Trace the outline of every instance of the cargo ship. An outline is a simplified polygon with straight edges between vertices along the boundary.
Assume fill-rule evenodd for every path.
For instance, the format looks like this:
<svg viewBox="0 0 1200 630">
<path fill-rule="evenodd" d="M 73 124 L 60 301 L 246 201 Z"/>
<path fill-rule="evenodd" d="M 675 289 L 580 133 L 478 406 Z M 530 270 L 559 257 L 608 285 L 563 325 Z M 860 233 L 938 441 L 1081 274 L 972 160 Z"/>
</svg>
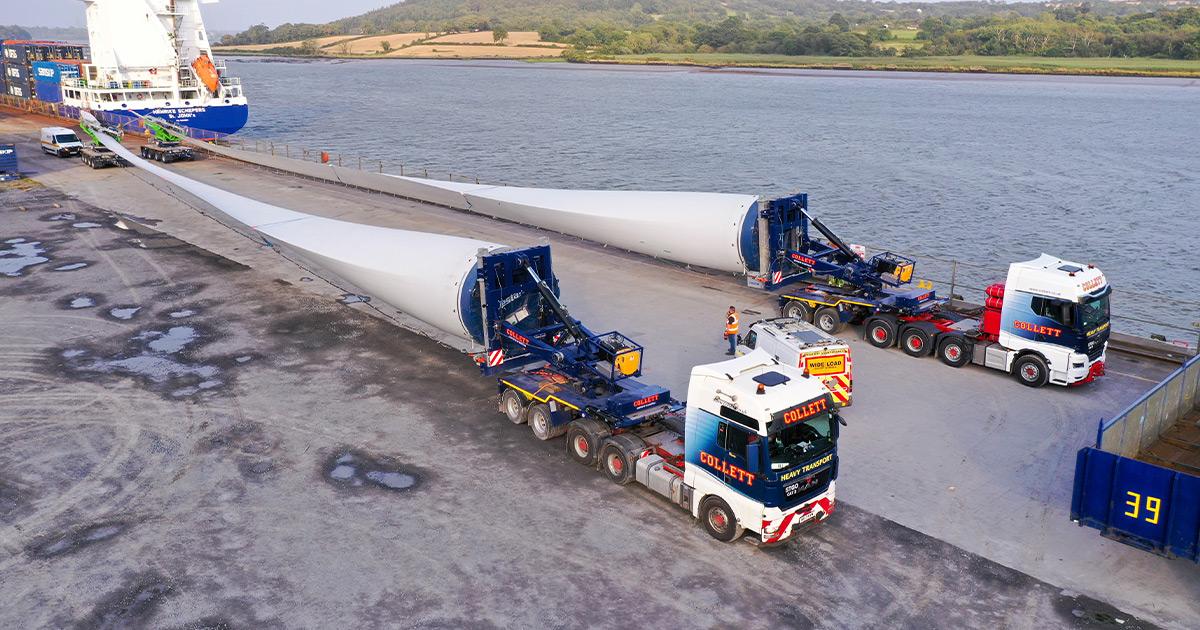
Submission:
<svg viewBox="0 0 1200 630">
<path fill-rule="evenodd" d="M 91 111 L 100 119 L 123 126 L 140 126 L 140 116 L 151 115 L 197 130 L 226 134 L 238 132 L 248 120 L 248 104 L 239 78 L 229 76 L 225 63 L 214 58 L 200 11 L 199 0 L 85 0 L 90 47 L 56 42 L 7 41 L 3 43 L 5 94 Z"/>
</svg>

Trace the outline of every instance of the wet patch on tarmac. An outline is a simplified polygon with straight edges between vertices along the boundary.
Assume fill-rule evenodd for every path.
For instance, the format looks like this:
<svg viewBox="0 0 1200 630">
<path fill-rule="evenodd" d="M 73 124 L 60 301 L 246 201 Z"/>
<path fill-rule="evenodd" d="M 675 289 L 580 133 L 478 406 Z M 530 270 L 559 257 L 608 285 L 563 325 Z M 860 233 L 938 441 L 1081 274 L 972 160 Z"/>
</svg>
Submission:
<svg viewBox="0 0 1200 630">
<path fill-rule="evenodd" d="M 41 217 L 40 220 L 47 222 L 54 222 L 75 221 L 79 218 L 74 212 L 58 212 Z"/>
<path fill-rule="evenodd" d="M 198 440 L 195 449 L 197 453 L 237 453 L 236 465 L 241 476 L 248 481 L 262 481 L 270 477 L 272 473 L 280 467 L 280 463 L 270 456 L 278 449 L 280 441 L 279 437 L 265 430 L 261 424 L 250 421 L 243 421 L 226 427 Z"/>
<path fill-rule="evenodd" d="M 110 319 L 121 321 L 130 321 L 143 309 L 139 306 L 133 305 L 119 305 L 111 308 L 105 312 L 105 316 Z"/>
<path fill-rule="evenodd" d="M 363 323 L 347 319 L 343 310 L 328 310 L 331 306 L 320 310 L 316 309 L 299 312 L 273 320 L 268 329 L 268 334 L 275 337 L 283 337 L 283 342 L 294 350 L 304 353 L 330 349 L 360 338 L 364 336 Z"/>
<path fill-rule="evenodd" d="M 87 221 L 82 222 L 78 222 L 71 224 L 71 227 L 81 229 L 92 229 L 97 228 L 104 227 L 104 225 L 100 223 L 93 222 Z"/>
<path fill-rule="evenodd" d="M 66 272 L 79 270 L 90 266 L 91 262 L 81 261 L 68 263 L 53 267 L 51 270 L 57 272 Z"/>
<path fill-rule="evenodd" d="M 188 398 L 223 390 L 232 380 L 228 370 L 238 364 L 236 358 L 224 357 L 198 359 L 197 354 L 208 344 L 217 339 L 215 333 L 200 324 L 178 325 L 167 324 L 144 328 L 129 336 L 111 337 L 108 343 L 120 346 L 115 351 L 101 346 L 80 345 L 52 350 L 55 364 L 70 377 L 93 380 L 99 375 L 135 378 L 144 386 L 170 399 Z"/>
<path fill-rule="evenodd" d="M 348 305 L 358 303 L 369 303 L 371 300 L 370 296 L 349 293 L 345 293 L 338 298 L 338 302 Z"/>
<path fill-rule="evenodd" d="M 1089 628 L 1120 628 L 1130 630 L 1150 630 L 1158 627 L 1154 625 L 1123 612 L 1112 606 L 1094 599 L 1075 593 L 1064 591 L 1054 600 L 1054 609 L 1062 616 L 1064 623 L 1074 627 Z"/>
<path fill-rule="evenodd" d="M 0 275 L 11 277 L 22 277 L 28 268 L 49 262 L 50 258 L 44 255 L 47 251 L 42 242 L 17 237 L 4 240 L 0 244 Z"/>
<path fill-rule="evenodd" d="M 129 580 L 128 585 L 110 594 L 96 604 L 89 616 L 75 625 L 78 629 L 108 629 L 146 627 L 163 599 L 175 591 L 175 586 L 167 579 L 157 574 L 145 574 Z"/>
<path fill-rule="evenodd" d="M 130 527 L 130 523 L 119 521 L 108 521 L 75 528 L 63 533 L 40 537 L 27 547 L 27 554 L 37 558 L 50 558 L 72 553 L 81 549 L 113 538 L 126 531 Z"/>
<path fill-rule="evenodd" d="M 394 458 L 373 456 L 358 450 L 344 448 L 338 450 L 322 464 L 322 478 L 335 487 L 355 490 L 373 488 L 393 492 L 404 492 L 414 489 L 421 481 L 423 475 L 411 467 L 401 465 Z"/>
<path fill-rule="evenodd" d="M 203 283 L 184 282 L 172 285 L 160 291 L 153 296 L 153 300 L 157 302 L 172 302 L 185 299 L 192 297 L 206 289 L 207 285 Z"/>
<path fill-rule="evenodd" d="M 63 297 L 56 301 L 56 305 L 61 309 L 66 310 L 78 310 L 90 308 L 103 304 L 105 300 L 104 296 L 98 294 L 86 293 L 78 293 Z"/>
</svg>

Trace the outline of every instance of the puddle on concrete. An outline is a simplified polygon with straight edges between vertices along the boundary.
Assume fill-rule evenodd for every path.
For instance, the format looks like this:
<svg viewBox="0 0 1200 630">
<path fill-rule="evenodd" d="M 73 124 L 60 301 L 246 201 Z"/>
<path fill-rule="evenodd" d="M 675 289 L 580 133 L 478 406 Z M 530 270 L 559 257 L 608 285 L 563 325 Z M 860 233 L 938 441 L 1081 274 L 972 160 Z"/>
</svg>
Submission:
<svg viewBox="0 0 1200 630">
<path fill-rule="evenodd" d="M 72 271 L 88 267 L 90 263 L 84 262 L 79 262 L 75 263 L 71 263 L 52 268 L 52 271 L 59 272 L 63 272 Z"/>
<path fill-rule="evenodd" d="M 120 306 L 109 309 L 108 314 L 111 317 L 118 320 L 131 320 L 141 309 L 141 307 L 135 306 Z"/>
<path fill-rule="evenodd" d="M 49 221 L 75 221 L 77 218 L 76 214 L 68 212 L 58 213 L 50 215 L 44 218 L 44 220 Z"/>
<path fill-rule="evenodd" d="M 183 398 L 219 389 L 228 383 L 222 364 L 229 365 L 229 358 L 202 362 L 192 361 L 182 357 L 189 355 L 208 339 L 208 334 L 195 326 L 172 326 L 165 328 L 154 328 L 143 330 L 130 337 L 122 352 L 112 356 L 96 356 L 100 353 L 82 347 L 61 349 L 58 353 L 62 366 L 69 372 L 77 374 L 109 374 L 139 378 L 147 385 L 173 398 Z"/>
<path fill-rule="evenodd" d="M 173 319 L 181 319 L 193 316 L 198 312 L 193 309 L 181 309 L 181 310 L 169 312 L 168 316 Z"/>
<path fill-rule="evenodd" d="M 86 620 L 80 620 L 79 627 L 108 629 L 146 627 L 161 601 L 175 589 L 169 581 L 155 573 L 138 577 L 130 581 L 130 585 L 110 594 L 98 603 Z"/>
<path fill-rule="evenodd" d="M 341 296 L 338 300 L 340 302 L 347 305 L 357 303 L 369 303 L 371 300 L 370 296 L 347 293 Z"/>
<path fill-rule="evenodd" d="M 97 298 L 91 295 L 84 294 L 76 296 L 70 297 L 67 303 L 68 309 L 82 309 L 94 307 L 97 303 Z"/>
<path fill-rule="evenodd" d="M 40 558 L 49 558 L 73 552 L 87 546 L 113 538 L 126 530 L 129 525 L 123 522 L 105 522 L 74 529 L 68 532 L 43 538 L 30 546 L 27 551 L 32 556 Z"/>
<path fill-rule="evenodd" d="M 23 238 L 13 238 L 3 242 L 10 247 L 0 249 L 0 274 L 10 277 L 21 277 L 26 269 L 32 266 L 48 262 L 49 258 L 43 255 L 47 252 L 40 242 L 27 240 Z"/>
<path fill-rule="evenodd" d="M 90 229 L 103 227 L 103 224 L 92 222 L 77 222 L 72 224 L 72 227 L 83 229 Z"/>
<path fill-rule="evenodd" d="M 378 488 L 383 490 L 400 492 L 410 490 L 417 485 L 421 477 L 413 470 L 402 467 L 392 458 L 384 457 L 377 458 L 356 450 L 341 450 L 329 458 L 324 465 L 324 478 L 333 485 L 348 488 Z"/>
<path fill-rule="evenodd" d="M 243 364 L 253 360 L 253 356 L 249 355 L 245 355 L 241 356 L 235 357 L 235 361 L 240 364 Z"/>
</svg>

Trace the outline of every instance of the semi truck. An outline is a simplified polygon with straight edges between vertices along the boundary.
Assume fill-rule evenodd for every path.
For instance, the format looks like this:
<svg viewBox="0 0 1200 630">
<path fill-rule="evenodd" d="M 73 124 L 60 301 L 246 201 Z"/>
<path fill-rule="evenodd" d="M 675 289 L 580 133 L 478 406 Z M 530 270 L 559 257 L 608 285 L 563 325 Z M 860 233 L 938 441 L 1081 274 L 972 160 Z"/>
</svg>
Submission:
<svg viewBox="0 0 1200 630">
<path fill-rule="evenodd" d="M 1033 260 L 1011 264 L 1005 282 L 990 285 L 980 319 L 945 308 L 947 300 L 936 295 L 935 290 L 911 286 L 916 261 L 887 251 L 867 258 L 859 248 L 852 247 L 807 211 L 807 194 L 770 201 L 760 213 L 758 224 L 760 267 L 765 273 L 748 276 L 750 285 L 769 290 L 781 289 L 779 307 L 782 315 L 809 321 L 833 335 L 848 323 L 861 324 L 867 341 L 878 348 L 898 346 L 907 354 L 918 358 L 934 354 L 946 365 L 958 368 L 970 363 L 1007 372 L 1022 384 L 1036 388 L 1048 383 L 1079 386 L 1103 375 L 1109 332 L 1109 297 L 1112 291 L 1103 273 L 1093 265 L 1076 263 L 1045 254 Z M 825 237 L 824 242 L 809 233 L 811 228 Z"/>
<path fill-rule="evenodd" d="M 90 139 L 91 143 L 81 149 L 80 156 L 83 163 L 93 169 L 124 166 L 128 164 L 125 159 L 104 145 L 100 135 L 107 135 L 119 140 L 124 134 L 118 129 L 105 126 L 90 115 L 85 116 L 81 114 L 81 128 Z"/>
<path fill-rule="evenodd" d="M 834 511 L 840 429 L 845 423 L 821 381 L 760 351 L 718 363 L 695 366 L 690 372 L 687 403 L 675 399 L 667 388 L 640 380 L 644 347 L 619 332 L 596 333 L 572 316 L 562 301 L 549 245 L 513 248 L 472 239 L 383 228 L 309 215 L 252 200 L 193 180 L 134 156 L 112 137 L 97 132 L 98 141 L 129 162 L 201 198 L 262 235 L 274 245 L 287 248 L 433 328 L 465 341 L 482 374 L 496 378 L 498 410 L 512 423 L 528 425 L 536 439 L 548 440 L 564 436 L 568 456 L 620 485 L 637 482 L 693 515 L 716 540 L 733 541 L 751 531 L 753 542 L 770 546 L 789 540 L 802 528 L 825 519 Z"/>
</svg>

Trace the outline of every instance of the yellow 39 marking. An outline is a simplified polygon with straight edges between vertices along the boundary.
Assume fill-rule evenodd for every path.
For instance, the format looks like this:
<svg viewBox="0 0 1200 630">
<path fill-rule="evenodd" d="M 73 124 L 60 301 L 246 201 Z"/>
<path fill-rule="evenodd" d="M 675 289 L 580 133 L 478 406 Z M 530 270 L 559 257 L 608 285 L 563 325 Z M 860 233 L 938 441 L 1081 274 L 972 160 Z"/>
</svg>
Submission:
<svg viewBox="0 0 1200 630">
<path fill-rule="evenodd" d="M 1142 507 L 1147 515 L 1144 519 L 1147 523 L 1154 524 L 1158 524 L 1161 511 L 1161 498 L 1148 496 L 1144 497 L 1145 501 L 1142 501 L 1143 497 L 1138 493 L 1131 491 L 1127 491 L 1126 495 L 1132 498 L 1124 503 L 1132 509 L 1123 513 L 1126 516 L 1137 520 L 1142 513 Z"/>
</svg>

